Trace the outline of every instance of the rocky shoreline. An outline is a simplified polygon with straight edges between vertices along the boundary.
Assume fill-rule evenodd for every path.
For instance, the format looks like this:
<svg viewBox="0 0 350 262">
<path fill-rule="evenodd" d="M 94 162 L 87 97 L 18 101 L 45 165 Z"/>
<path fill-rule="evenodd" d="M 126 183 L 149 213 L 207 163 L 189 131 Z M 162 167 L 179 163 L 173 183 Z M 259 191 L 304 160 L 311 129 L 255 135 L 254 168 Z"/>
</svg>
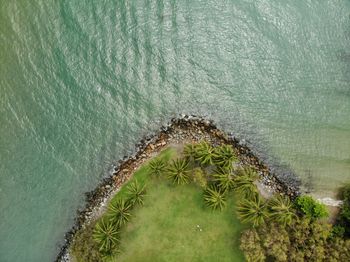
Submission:
<svg viewBox="0 0 350 262">
<path fill-rule="evenodd" d="M 119 161 L 114 167 L 113 173 L 102 181 L 93 191 L 86 193 L 86 207 L 82 210 L 78 210 L 74 225 L 65 235 L 65 239 L 62 247 L 55 261 L 70 261 L 69 254 L 69 248 L 75 233 L 104 211 L 109 200 L 132 175 L 133 173 L 141 164 L 166 147 L 170 144 L 178 144 L 186 142 L 197 142 L 204 139 L 215 145 L 224 144 L 230 144 L 236 149 L 240 163 L 253 166 L 258 172 L 260 176 L 260 181 L 264 188 L 272 192 L 279 192 L 287 195 L 293 199 L 300 194 L 299 189 L 300 183 L 296 176 L 290 172 L 282 172 L 277 173 L 270 168 L 255 156 L 251 150 L 241 141 L 235 138 L 232 134 L 228 134 L 218 129 L 212 121 L 200 117 L 189 115 L 182 115 L 181 117 L 172 119 L 169 124 L 160 128 L 158 132 L 143 139 L 136 145 L 136 149 L 134 154 Z"/>
</svg>

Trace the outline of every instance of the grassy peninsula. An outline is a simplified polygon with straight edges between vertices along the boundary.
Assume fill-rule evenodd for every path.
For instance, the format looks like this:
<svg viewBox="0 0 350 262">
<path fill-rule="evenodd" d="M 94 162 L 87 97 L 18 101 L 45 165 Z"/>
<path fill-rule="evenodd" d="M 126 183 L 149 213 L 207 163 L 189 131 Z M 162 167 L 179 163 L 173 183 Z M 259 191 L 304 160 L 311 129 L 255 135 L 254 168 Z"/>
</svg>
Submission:
<svg viewBox="0 0 350 262">
<path fill-rule="evenodd" d="M 119 189 L 110 199 L 105 209 L 96 216 L 85 223 L 74 235 L 70 248 L 70 261 L 196 261 L 350 261 L 349 220 L 349 188 L 344 191 L 346 203 L 335 225 L 328 223 L 328 212 L 325 206 L 311 197 L 286 190 L 278 190 L 282 186 L 270 187 L 271 191 L 267 194 L 261 190 L 266 168 L 248 154 L 249 158 L 242 156 L 239 147 L 235 147 L 221 139 L 203 136 L 207 139 L 193 139 L 173 144 L 165 142 L 147 145 L 148 153 L 141 153 L 141 160 L 136 166 L 137 158 L 134 159 L 125 171 L 129 176 L 115 176 L 120 185 Z"/>
</svg>

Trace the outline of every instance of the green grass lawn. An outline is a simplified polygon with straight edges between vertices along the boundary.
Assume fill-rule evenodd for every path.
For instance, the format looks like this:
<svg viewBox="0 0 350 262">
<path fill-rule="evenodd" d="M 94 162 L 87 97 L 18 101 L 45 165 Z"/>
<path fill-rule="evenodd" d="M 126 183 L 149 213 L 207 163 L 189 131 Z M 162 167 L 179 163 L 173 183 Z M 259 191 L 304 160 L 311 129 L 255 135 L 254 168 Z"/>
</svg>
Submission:
<svg viewBox="0 0 350 262">
<path fill-rule="evenodd" d="M 135 208 L 132 212 L 132 217 L 129 223 L 121 230 L 121 251 L 115 260 L 122 261 L 244 261 L 243 255 L 239 248 L 240 233 L 243 227 L 235 216 L 235 203 L 233 195 L 229 195 L 229 200 L 224 211 L 214 211 L 204 206 L 203 193 L 201 188 L 193 183 L 186 185 L 173 185 L 166 177 L 154 178 L 149 176 L 146 162 L 134 175 L 131 181 L 135 179 L 147 185 L 147 193 L 144 206 Z M 167 149 L 158 156 L 167 159 L 173 158 L 176 154 L 175 149 Z M 112 201 L 125 194 L 125 186 L 124 186 Z"/>
</svg>

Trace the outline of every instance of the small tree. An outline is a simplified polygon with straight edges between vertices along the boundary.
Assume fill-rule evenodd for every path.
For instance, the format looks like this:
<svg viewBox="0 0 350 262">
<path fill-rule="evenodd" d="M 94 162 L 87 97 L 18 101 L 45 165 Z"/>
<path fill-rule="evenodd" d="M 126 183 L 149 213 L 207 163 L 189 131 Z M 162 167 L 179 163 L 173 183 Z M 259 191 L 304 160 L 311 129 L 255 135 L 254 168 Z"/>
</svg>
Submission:
<svg viewBox="0 0 350 262">
<path fill-rule="evenodd" d="M 164 160 L 160 159 L 153 159 L 149 164 L 150 175 L 151 174 L 156 176 L 160 176 L 160 175 L 165 173 L 167 168 L 166 162 Z"/>
<path fill-rule="evenodd" d="M 265 261 L 266 257 L 265 255 L 265 251 L 261 244 L 261 240 L 258 233 L 257 233 L 256 229 L 252 228 L 254 229 L 249 229 L 243 232 L 240 241 L 240 248 L 244 253 L 245 259 L 249 262 L 260 262 Z"/>
<path fill-rule="evenodd" d="M 215 210 L 216 209 L 223 210 L 226 205 L 226 202 L 225 193 L 215 188 L 212 188 L 208 187 L 205 191 L 204 195 L 204 199 L 207 206 L 210 207 Z"/>
<path fill-rule="evenodd" d="M 187 184 L 189 181 L 190 170 L 188 168 L 189 163 L 188 162 L 186 159 L 175 159 L 177 160 L 173 160 L 172 164 L 169 166 L 168 171 L 168 176 L 171 180 L 172 178 L 173 183 L 178 184 Z"/>
<path fill-rule="evenodd" d="M 146 190 L 144 184 L 143 186 L 139 184 L 137 180 L 134 180 L 128 187 L 128 191 L 129 199 L 134 206 L 134 204 L 143 205 L 143 200 L 146 194 Z"/>
<path fill-rule="evenodd" d="M 108 221 L 107 222 L 102 219 L 101 221 L 97 223 L 94 229 L 93 233 L 93 237 L 94 241 L 98 244 L 99 250 L 100 251 L 104 253 L 108 253 L 118 245 L 119 239 L 120 241 L 118 227 L 114 224 Z"/>
</svg>

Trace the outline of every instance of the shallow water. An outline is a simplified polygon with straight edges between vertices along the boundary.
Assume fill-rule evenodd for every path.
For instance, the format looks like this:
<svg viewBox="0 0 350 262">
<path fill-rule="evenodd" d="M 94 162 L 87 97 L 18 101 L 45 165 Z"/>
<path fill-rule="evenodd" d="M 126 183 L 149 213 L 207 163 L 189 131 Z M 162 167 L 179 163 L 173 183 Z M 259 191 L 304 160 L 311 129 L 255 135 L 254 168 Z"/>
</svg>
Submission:
<svg viewBox="0 0 350 262">
<path fill-rule="evenodd" d="M 132 151 L 142 136 L 154 130 L 179 113 L 190 113 L 214 119 L 219 126 L 245 140 L 268 162 L 286 165 L 297 173 L 314 195 L 321 197 L 331 196 L 337 187 L 350 180 L 350 1 L 218 1 L 117 1 L 28 1 L 2 0 L 0 7 L 0 153 L 1 157 L 0 168 L 0 261 L 52 261 L 57 253 L 65 232 L 72 224 L 76 208 L 83 206 L 84 192 L 93 189 L 99 180 L 107 174 L 115 160 Z"/>
</svg>

